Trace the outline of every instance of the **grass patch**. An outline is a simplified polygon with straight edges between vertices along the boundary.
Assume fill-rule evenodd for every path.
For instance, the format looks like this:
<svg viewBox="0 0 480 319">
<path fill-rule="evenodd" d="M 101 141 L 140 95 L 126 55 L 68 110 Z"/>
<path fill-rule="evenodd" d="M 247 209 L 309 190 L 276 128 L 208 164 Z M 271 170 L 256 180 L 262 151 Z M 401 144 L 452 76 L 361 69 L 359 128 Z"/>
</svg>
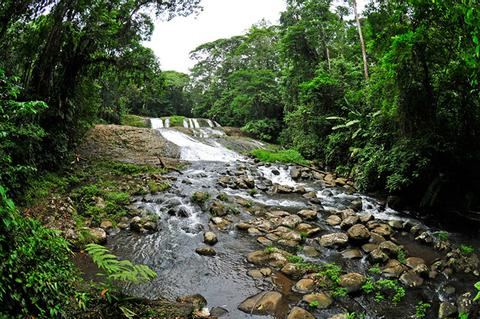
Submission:
<svg viewBox="0 0 480 319">
<path fill-rule="evenodd" d="M 150 128 L 150 124 L 148 119 L 140 116 L 134 115 L 124 115 L 121 120 L 121 124 L 124 125 L 136 127 L 145 128 Z"/>
<path fill-rule="evenodd" d="M 182 116 L 174 115 L 169 117 L 170 121 L 170 126 L 172 127 L 176 127 L 180 126 L 183 127 L 183 122 L 185 118 L 186 117 Z"/>
<path fill-rule="evenodd" d="M 298 151 L 291 149 L 286 150 L 272 151 L 261 149 L 255 149 L 250 152 L 250 154 L 258 159 L 263 162 L 274 163 L 278 162 L 283 163 L 293 163 L 305 165 L 310 164 Z"/>
</svg>

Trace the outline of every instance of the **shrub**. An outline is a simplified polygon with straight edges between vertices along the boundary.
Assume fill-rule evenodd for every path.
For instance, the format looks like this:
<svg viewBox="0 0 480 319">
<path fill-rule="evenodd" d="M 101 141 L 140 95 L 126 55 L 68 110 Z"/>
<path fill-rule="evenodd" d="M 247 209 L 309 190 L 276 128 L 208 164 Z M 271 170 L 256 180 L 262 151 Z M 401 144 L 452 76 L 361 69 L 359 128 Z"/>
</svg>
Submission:
<svg viewBox="0 0 480 319">
<path fill-rule="evenodd" d="M 70 250 L 67 241 L 58 236 L 57 232 L 43 227 L 36 221 L 29 219 L 22 218 L 18 213 L 13 202 L 6 197 L 5 189 L 0 186 L 0 258 L 2 262 L 0 266 L 0 317 L 14 318 L 19 317 L 46 317 L 57 318 L 62 316 L 71 298 L 74 294 L 72 282 L 76 279 L 74 268 L 69 259 Z"/>
<path fill-rule="evenodd" d="M 136 127 L 145 128 L 149 128 L 150 126 L 148 119 L 140 116 L 132 115 L 124 115 L 121 120 L 121 124 L 124 125 Z"/>
<path fill-rule="evenodd" d="M 255 149 L 250 152 L 251 155 L 255 157 L 264 162 L 275 163 L 275 162 L 286 163 L 293 163 L 307 165 L 308 163 L 298 151 L 292 149 L 276 151 L 270 151 L 262 149 Z"/>
</svg>

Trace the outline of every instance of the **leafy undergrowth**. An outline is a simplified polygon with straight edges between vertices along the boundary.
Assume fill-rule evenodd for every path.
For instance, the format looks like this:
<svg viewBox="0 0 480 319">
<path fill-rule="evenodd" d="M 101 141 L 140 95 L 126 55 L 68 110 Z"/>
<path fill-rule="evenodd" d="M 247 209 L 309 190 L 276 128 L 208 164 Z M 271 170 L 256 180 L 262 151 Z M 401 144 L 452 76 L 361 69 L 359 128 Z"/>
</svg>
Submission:
<svg viewBox="0 0 480 319">
<path fill-rule="evenodd" d="M 250 152 L 250 154 L 258 159 L 263 162 L 274 163 L 278 162 L 283 163 L 292 163 L 305 165 L 310 164 L 298 151 L 291 149 L 275 151 L 271 151 L 263 149 L 255 149 Z"/>
<path fill-rule="evenodd" d="M 143 128 L 150 128 L 150 124 L 148 118 L 143 117 L 135 115 L 125 115 L 122 117 L 121 124 L 124 125 Z"/>
<path fill-rule="evenodd" d="M 169 117 L 170 121 L 170 125 L 171 127 L 175 127 L 179 126 L 183 127 L 183 122 L 185 118 L 184 116 L 183 116 L 174 115 Z"/>
<path fill-rule="evenodd" d="M 30 187 L 26 191 L 21 201 L 22 206 L 27 208 L 29 215 L 41 221 L 49 227 L 65 231 L 73 228 L 80 236 L 80 247 L 84 239 L 88 243 L 88 238 L 83 238 L 81 229 L 86 226 L 93 227 L 99 227 L 102 221 L 108 220 L 115 226 L 124 217 L 128 217 L 133 213 L 129 207 L 133 197 L 167 190 L 171 185 L 161 176 L 168 170 L 158 167 L 110 161 L 99 161 L 95 162 L 82 162 L 75 165 L 72 170 L 63 174 L 46 174 L 29 183 Z"/>
</svg>

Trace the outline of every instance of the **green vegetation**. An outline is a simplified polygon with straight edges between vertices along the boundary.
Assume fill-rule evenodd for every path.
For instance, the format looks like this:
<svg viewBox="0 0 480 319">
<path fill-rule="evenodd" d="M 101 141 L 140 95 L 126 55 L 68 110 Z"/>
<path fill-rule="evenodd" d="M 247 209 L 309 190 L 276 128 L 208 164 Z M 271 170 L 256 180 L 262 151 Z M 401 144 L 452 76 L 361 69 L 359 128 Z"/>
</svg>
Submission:
<svg viewBox="0 0 480 319">
<path fill-rule="evenodd" d="M 291 256 L 287 256 L 287 261 L 291 263 L 301 263 L 303 262 L 303 258 L 299 256 L 293 255 L 289 255 Z"/>
<path fill-rule="evenodd" d="M 170 121 L 170 126 L 175 127 L 179 127 L 177 126 L 183 127 L 183 122 L 185 118 L 184 116 L 173 115 L 169 117 Z"/>
<path fill-rule="evenodd" d="M 407 255 L 405 251 L 406 250 L 400 249 L 397 253 L 397 259 L 400 263 L 405 264 L 406 262 Z"/>
<path fill-rule="evenodd" d="M 373 265 L 371 268 L 370 267 L 368 271 L 373 274 L 381 274 L 381 269 L 379 265 L 377 264 Z"/>
<path fill-rule="evenodd" d="M 415 318 L 420 319 L 422 319 L 426 317 L 429 309 L 431 308 L 431 304 L 420 301 L 416 306 L 416 309 Z"/>
<path fill-rule="evenodd" d="M 389 298 L 390 301 L 395 304 L 399 302 L 404 298 L 406 293 L 405 290 L 397 280 L 383 279 L 375 281 L 369 277 L 362 287 L 362 290 L 367 294 L 375 294 L 374 298 L 376 302 L 381 302 Z"/>
<path fill-rule="evenodd" d="M 337 298 L 341 298 L 347 296 L 347 292 L 348 292 L 346 288 L 338 287 L 336 287 L 331 293 L 332 297 Z"/>
<path fill-rule="evenodd" d="M 469 255 L 475 252 L 475 248 L 469 245 L 467 245 L 462 244 L 459 248 L 460 252 L 465 255 Z"/>
<path fill-rule="evenodd" d="M 475 287 L 477 293 L 476 294 L 473 300 L 474 301 L 480 300 L 480 281 L 478 282 L 476 282 L 474 286 L 474 289 Z"/>
<path fill-rule="evenodd" d="M 119 260 L 116 256 L 112 255 L 108 249 L 100 245 L 94 244 L 87 244 L 86 250 L 98 268 L 105 272 L 99 274 L 107 280 L 101 284 L 107 284 L 107 289 L 112 289 L 112 287 L 116 287 L 113 283 L 117 281 L 121 281 L 131 283 L 144 283 L 156 278 L 157 274 L 147 266 L 143 265 L 136 265 L 127 260 Z"/>
<path fill-rule="evenodd" d="M 42 227 L 39 222 L 21 217 L 12 200 L 7 198 L 5 189 L 0 186 L 0 257 L 2 261 L 0 268 L 0 318 L 21 318 L 31 316 L 57 318 L 63 316 L 74 294 L 74 288 L 73 284 L 76 279 L 76 272 L 69 258 L 71 253 L 68 242 L 58 236 L 58 232 Z"/>
<path fill-rule="evenodd" d="M 311 301 L 308 305 L 309 307 L 314 308 L 318 308 L 319 304 L 319 301 L 318 300 L 315 300 Z"/>
<path fill-rule="evenodd" d="M 446 231 L 436 231 L 438 232 L 434 232 L 433 235 L 441 241 L 447 241 L 449 238 L 449 233 Z"/>
<path fill-rule="evenodd" d="M 121 124 L 124 125 L 142 128 L 150 128 L 150 124 L 148 119 L 143 117 L 129 114 L 125 114 L 122 118 L 121 120 Z"/>
<path fill-rule="evenodd" d="M 274 151 L 270 151 L 262 149 L 255 149 L 250 152 L 251 155 L 255 157 L 264 162 L 271 163 L 278 163 L 276 162 L 285 163 L 294 163 L 307 165 L 308 163 L 298 151 L 292 149 L 286 150 Z"/>
<path fill-rule="evenodd" d="M 252 26 L 245 34 L 202 44 L 190 53 L 196 64 L 192 69 L 191 94 L 194 116 L 213 118 L 221 124 L 241 127 L 246 132 L 270 142 L 279 142 L 283 147 L 298 150 L 303 157 L 335 170 L 340 174 L 353 176 L 361 190 L 386 192 L 404 196 L 412 203 L 430 211 L 443 211 L 448 206 L 477 211 L 480 207 L 480 200 L 475 195 L 479 188 L 479 172 L 476 166 L 480 159 L 480 148 L 477 135 L 480 125 L 480 92 L 479 87 L 480 53 L 480 2 L 471 0 L 419 1 L 393 0 L 374 2 L 359 13 L 358 22 L 350 19 L 356 1 L 345 1 L 341 4 L 328 0 L 289 0 L 277 26 L 262 22 Z"/>
</svg>

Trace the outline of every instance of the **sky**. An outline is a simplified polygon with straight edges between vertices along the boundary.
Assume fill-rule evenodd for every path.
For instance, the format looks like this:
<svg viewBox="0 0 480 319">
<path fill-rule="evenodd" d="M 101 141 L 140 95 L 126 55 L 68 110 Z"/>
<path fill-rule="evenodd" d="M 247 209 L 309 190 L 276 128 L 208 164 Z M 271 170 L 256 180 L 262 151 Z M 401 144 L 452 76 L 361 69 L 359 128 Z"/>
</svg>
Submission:
<svg viewBox="0 0 480 319">
<path fill-rule="evenodd" d="M 203 0 L 202 5 L 204 9 L 198 16 L 177 17 L 169 21 L 156 21 L 155 28 L 151 41 L 144 44 L 152 49 L 159 58 L 162 70 L 173 70 L 186 73 L 195 63 L 189 59 L 189 52 L 201 44 L 221 38 L 225 38 L 242 34 L 254 24 L 264 19 L 275 24 L 279 22 L 280 14 L 286 8 L 285 0 Z M 357 0 L 361 8 L 366 0 Z"/>
</svg>

